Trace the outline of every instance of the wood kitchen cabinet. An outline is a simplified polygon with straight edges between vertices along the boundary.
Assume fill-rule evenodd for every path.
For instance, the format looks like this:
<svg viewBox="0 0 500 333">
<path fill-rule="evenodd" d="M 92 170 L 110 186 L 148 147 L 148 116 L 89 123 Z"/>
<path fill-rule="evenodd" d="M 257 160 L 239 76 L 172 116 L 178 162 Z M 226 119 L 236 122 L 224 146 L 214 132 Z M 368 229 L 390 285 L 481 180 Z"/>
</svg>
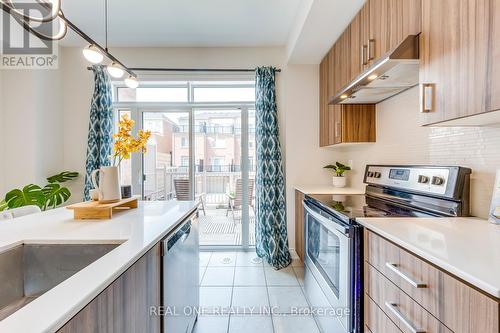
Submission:
<svg viewBox="0 0 500 333">
<path fill-rule="evenodd" d="M 321 147 L 330 146 L 343 143 L 374 142 L 376 137 L 376 122 L 375 105 L 329 105 L 330 98 L 337 91 L 350 81 L 352 73 L 350 69 L 349 48 L 351 41 L 350 30 L 348 29 L 339 39 L 322 61 L 320 65 L 320 130 L 319 141 Z"/>
<path fill-rule="evenodd" d="M 401 332 L 411 332 L 410 326 L 429 333 L 500 333 L 500 304 L 497 300 L 486 295 L 444 271 L 371 231 L 365 230 L 365 242 L 364 246 L 365 256 L 364 286 L 365 290 L 365 324 L 372 333 L 382 333 L 395 331 L 391 322 L 395 324 Z"/>
<path fill-rule="evenodd" d="M 295 190 L 295 250 L 301 261 L 304 261 L 304 253 L 305 249 L 304 238 L 304 214 L 303 201 L 305 197 L 304 193 L 298 190 Z"/>
<path fill-rule="evenodd" d="M 368 65 L 372 65 L 385 54 L 396 47 L 409 35 L 416 35 L 420 33 L 421 29 L 421 0 L 369 0 L 366 5 L 369 13 L 368 18 L 368 23 L 363 23 L 369 27 L 368 38 L 361 41 L 366 45 L 367 51 Z"/>
<path fill-rule="evenodd" d="M 376 124 L 375 105 L 329 105 L 329 100 L 337 94 L 343 87 L 351 82 L 367 68 L 375 63 L 386 53 L 397 46 L 410 34 L 415 35 L 421 31 L 421 0 L 368 0 L 355 17 L 351 23 L 341 35 L 320 64 L 320 147 L 347 143 L 376 142 Z"/>
<path fill-rule="evenodd" d="M 462 118 L 481 113 L 500 109 L 500 70 L 499 66 L 500 54 L 499 46 L 500 28 L 500 0 L 470 0 L 466 1 L 446 0 L 435 1 L 431 0 L 422 0 L 422 33 L 420 37 L 420 82 L 421 86 L 420 99 L 420 106 L 422 114 L 422 125 L 429 125 Z"/>
<path fill-rule="evenodd" d="M 59 330 L 60 333 L 123 332 L 143 332 L 160 333 L 161 316 L 150 315 L 150 306 L 160 306 L 161 298 L 161 261 L 160 244 L 157 244 L 129 268 Z"/>
</svg>

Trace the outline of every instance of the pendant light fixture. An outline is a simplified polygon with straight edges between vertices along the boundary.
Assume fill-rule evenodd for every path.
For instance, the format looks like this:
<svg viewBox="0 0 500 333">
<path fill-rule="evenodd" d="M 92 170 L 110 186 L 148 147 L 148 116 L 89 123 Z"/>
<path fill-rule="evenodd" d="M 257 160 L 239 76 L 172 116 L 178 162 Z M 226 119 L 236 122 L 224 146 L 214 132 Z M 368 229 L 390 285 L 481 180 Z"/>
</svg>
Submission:
<svg viewBox="0 0 500 333">
<path fill-rule="evenodd" d="M 125 72 L 119 65 L 114 62 L 112 62 L 112 64 L 107 66 L 107 70 L 110 76 L 111 76 L 114 78 L 122 78 Z"/>
<path fill-rule="evenodd" d="M 41 17 L 32 16 L 28 15 L 29 11 L 20 10 L 16 8 L 12 1 L 13 0 L 0 0 L 0 3 L 8 7 L 11 13 L 16 15 L 16 16 L 20 17 L 26 22 L 32 21 L 33 22 L 43 23 L 50 22 L 57 18 L 60 13 L 61 7 L 61 0 L 36 0 L 36 2 L 47 9 L 51 9 L 45 16 Z"/>
<path fill-rule="evenodd" d="M 13 0 L 0 0 L 0 5 L 3 10 L 11 14 L 12 17 L 25 29 L 41 39 L 46 40 L 59 40 L 65 37 L 67 30 L 67 25 L 62 11 L 60 8 L 61 5 L 60 0 L 52 0 L 48 1 L 44 0 L 36 0 L 39 5 L 45 9 L 48 13 L 41 17 L 28 15 L 30 11 L 21 10 L 17 9 L 12 1 Z M 58 19 L 58 26 L 57 33 L 53 35 L 47 35 L 39 31 L 39 27 L 44 24 L 51 24 Z M 42 8 L 38 11 L 43 15 Z"/>
<path fill-rule="evenodd" d="M 98 64 L 102 62 L 104 58 L 103 54 L 99 51 L 95 45 L 88 45 L 88 46 L 84 48 L 82 52 L 83 52 L 84 57 L 90 62 L 94 64 Z"/>
<path fill-rule="evenodd" d="M 138 82 L 137 78 L 131 75 L 129 75 L 124 81 L 127 86 L 128 87 L 134 89 L 138 87 L 139 86 L 139 82 Z"/>
<path fill-rule="evenodd" d="M 105 57 L 110 60 L 111 64 L 106 66 L 110 76 L 114 78 L 122 78 L 126 73 L 127 77 L 124 81 L 127 86 L 134 89 L 138 87 L 139 83 L 136 74 L 121 62 L 108 51 L 108 0 L 105 0 L 105 31 L 106 43 L 105 47 L 102 46 L 65 17 L 61 7 L 61 0 L 35 0 L 39 5 L 46 9 L 42 15 L 37 17 L 31 17 L 29 12 L 21 10 L 15 7 L 13 0 L 0 0 L 0 8 L 7 13 L 19 23 L 23 28 L 39 38 L 43 40 L 59 40 L 66 36 L 68 27 L 90 44 L 82 50 L 84 57 L 92 64 L 98 64 L 102 62 Z M 53 24 L 58 20 L 59 30 L 53 35 L 49 36 L 42 33 L 35 28 L 34 23 L 45 24 Z"/>
</svg>

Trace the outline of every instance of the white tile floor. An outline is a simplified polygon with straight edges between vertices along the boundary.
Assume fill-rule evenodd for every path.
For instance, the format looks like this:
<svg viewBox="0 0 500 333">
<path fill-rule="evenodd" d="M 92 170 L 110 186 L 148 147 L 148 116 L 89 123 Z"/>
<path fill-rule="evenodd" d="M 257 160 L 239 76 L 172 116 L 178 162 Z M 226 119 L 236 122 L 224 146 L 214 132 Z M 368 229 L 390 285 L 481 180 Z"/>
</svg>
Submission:
<svg viewBox="0 0 500 333">
<path fill-rule="evenodd" d="M 249 332 L 270 333 L 320 333 L 315 321 L 311 316 L 300 316 L 292 313 L 294 308 L 303 308 L 308 306 L 303 289 L 304 269 L 300 261 L 294 261 L 292 265 L 280 271 L 276 271 L 257 257 L 254 252 L 200 252 L 200 305 L 204 313 L 199 315 L 194 333 L 245 333 Z"/>
</svg>

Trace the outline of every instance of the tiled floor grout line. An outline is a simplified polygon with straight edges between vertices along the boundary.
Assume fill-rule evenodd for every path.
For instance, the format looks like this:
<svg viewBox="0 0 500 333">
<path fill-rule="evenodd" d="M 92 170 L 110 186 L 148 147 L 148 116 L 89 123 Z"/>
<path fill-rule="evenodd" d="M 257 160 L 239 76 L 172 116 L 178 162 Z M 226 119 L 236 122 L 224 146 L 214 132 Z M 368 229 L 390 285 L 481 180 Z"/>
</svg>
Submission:
<svg viewBox="0 0 500 333">
<path fill-rule="evenodd" d="M 267 305 L 269 310 L 271 309 L 272 305 L 270 301 L 270 288 L 275 287 L 295 287 L 295 284 L 280 284 L 283 282 L 275 281 L 279 284 L 270 285 L 269 277 L 267 276 L 272 267 L 263 261 L 260 265 L 253 265 L 240 258 L 243 265 L 239 267 L 238 255 L 237 251 L 234 260 L 234 264 L 229 266 L 233 267 L 233 274 L 231 284 L 226 286 L 203 286 L 206 287 L 220 287 L 231 288 L 230 292 L 228 320 L 224 332 L 229 333 L 230 331 L 231 323 L 234 318 L 232 311 L 233 307 L 233 303 L 236 297 L 235 290 L 236 287 L 247 288 L 253 288 L 264 287 L 258 284 L 252 285 L 243 284 L 238 286 L 235 284 L 236 280 L 236 273 L 238 268 L 246 268 L 250 267 L 257 268 L 261 268 L 264 275 L 264 285 L 266 289 Z M 295 266 L 291 264 L 290 267 L 290 273 L 292 273 L 299 288 L 301 296 L 304 297 L 308 307 L 311 306 L 305 292 L 305 288 L 301 282 L 301 275 L 299 271 L 305 272 L 305 266 Z M 280 311 L 276 314 L 269 312 L 269 317 L 271 321 L 271 332 L 276 333 L 279 328 L 282 324 L 283 319 L 276 321 L 274 319 L 281 315 L 286 316 L 291 314 L 288 311 Z M 213 258 L 213 250 L 208 257 L 208 262 L 201 279 L 200 286 L 206 276 L 209 267 L 216 268 L 226 267 L 230 265 L 210 266 L 209 264 Z M 317 320 L 312 315 L 312 317 L 317 329 L 320 330 Z M 252 318 L 252 313 L 248 316 L 243 315 L 243 317 Z M 241 325 L 239 318 L 237 325 Z M 220 328 L 224 329 L 224 325 Z"/>
<path fill-rule="evenodd" d="M 269 286 L 268 284 L 266 270 L 264 264 L 264 260 L 262 265 L 265 282 L 266 288 L 266 293 L 267 293 L 269 309 L 271 309 L 270 297 L 269 292 Z M 273 333 L 277 332 L 276 331 L 274 323 L 272 311 L 270 314 Z"/>
<path fill-rule="evenodd" d="M 231 294 L 230 305 L 229 307 L 231 313 L 231 311 L 233 302 L 234 292 L 234 287 L 236 272 L 236 265 L 237 259 L 237 255 L 236 253 L 235 260 L 235 265 L 233 271 L 233 276 L 231 290 Z M 228 318 L 227 331 L 225 332 L 229 333 L 230 329 L 231 319 L 231 315 L 229 312 Z"/>
</svg>

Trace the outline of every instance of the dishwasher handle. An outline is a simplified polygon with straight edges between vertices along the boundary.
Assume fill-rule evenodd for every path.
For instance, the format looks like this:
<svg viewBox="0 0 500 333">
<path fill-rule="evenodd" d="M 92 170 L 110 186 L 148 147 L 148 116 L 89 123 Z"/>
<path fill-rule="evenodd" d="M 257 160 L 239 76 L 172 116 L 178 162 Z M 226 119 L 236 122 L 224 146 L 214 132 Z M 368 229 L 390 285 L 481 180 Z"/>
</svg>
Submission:
<svg viewBox="0 0 500 333">
<path fill-rule="evenodd" d="M 189 220 L 182 225 L 174 234 L 162 242 L 163 251 L 161 251 L 165 254 L 167 254 L 176 245 L 184 243 L 191 233 L 192 221 L 190 218 Z"/>
</svg>

